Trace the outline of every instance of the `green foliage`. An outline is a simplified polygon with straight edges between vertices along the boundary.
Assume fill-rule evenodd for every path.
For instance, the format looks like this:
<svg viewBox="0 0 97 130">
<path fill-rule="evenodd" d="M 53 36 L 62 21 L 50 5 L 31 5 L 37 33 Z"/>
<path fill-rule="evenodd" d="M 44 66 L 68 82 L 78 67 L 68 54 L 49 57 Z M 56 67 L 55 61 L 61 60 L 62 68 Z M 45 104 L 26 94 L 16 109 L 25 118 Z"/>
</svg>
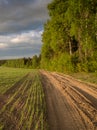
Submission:
<svg viewBox="0 0 97 130">
<path fill-rule="evenodd" d="M 1 125 L 0 126 L 0 130 L 3 130 L 3 127 L 5 126 Z"/>
<path fill-rule="evenodd" d="M 88 68 L 90 72 L 94 72 L 94 69 L 96 73 L 97 69 L 97 61 L 90 61 L 88 64 Z"/>
<path fill-rule="evenodd" d="M 4 65 L 6 62 L 6 60 L 0 60 L 0 66 Z"/>
<path fill-rule="evenodd" d="M 8 67 L 21 68 L 34 68 L 32 69 L 37 68 L 41 67 L 40 66 L 41 55 L 37 56 L 38 55 L 34 55 L 31 59 L 30 57 L 28 58 L 16 59 L 4 60 L 6 61 L 2 60 L 0 62 L 2 66 L 4 66 Z"/>
<path fill-rule="evenodd" d="M 56 71 L 57 70 L 61 72 L 67 72 L 71 71 L 72 73 L 73 69 L 71 61 L 71 58 L 69 54 L 66 53 L 64 54 L 65 53 L 61 54 L 57 57 L 56 65 L 57 67 Z"/>
<path fill-rule="evenodd" d="M 37 68 L 39 65 L 39 63 L 37 55 L 36 55 L 34 56 L 33 57 L 32 62 L 32 66 L 33 68 Z"/>
<path fill-rule="evenodd" d="M 95 71 L 96 69 L 96 63 L 97 59 L 95 53 L 95 52 L 97 48 L 97 7 L 96 9 L 97 1 L 95 0 L 87 0 L 85 1 L 81 0 L 75 1 L 77 0 L 53 0 L 48 6 L 49 16 L 50 14 L 50 20 L 46 23 L 44 27 L 44 31 L 42 39 L 43 39 L 43 44 L 41 54 L 42 58 L 41 62 L 41 66 L 50 70 L 63 71 L 61 70 L 68 71 L 86 71 L 84 72 L 91 71 Z"/>
</svg>

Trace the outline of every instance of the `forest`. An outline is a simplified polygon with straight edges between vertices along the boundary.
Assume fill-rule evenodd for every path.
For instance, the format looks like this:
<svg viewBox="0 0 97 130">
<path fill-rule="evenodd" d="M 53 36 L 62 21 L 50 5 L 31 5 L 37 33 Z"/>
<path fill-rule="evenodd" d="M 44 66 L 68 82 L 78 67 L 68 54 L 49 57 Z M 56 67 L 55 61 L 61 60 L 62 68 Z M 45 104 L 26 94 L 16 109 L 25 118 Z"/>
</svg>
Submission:
<svg viewBox="0 0 97 130">
<path fill-rule="evenodd" d="M 77 0 L 79 1 L 73 0 L 53 0 L 48 6 L 48 8 L 50 19 L 45 23 L 44 28 L 44 32 L 42 38 L 43 44 L 41 54 L 41 58 L 42 67 L 52 70 L 64 72 L 68 71 L 73 72 L 79 71 L 92 72 L 97 70 L 97 1 L 95 0 Z"/>
<path fill-rule="evenodd" d="M 40 68 L 41 55 L 37 56 L 38 55 L 34 55 L 31 59 L 30 57 L 27 58 L 23 57 L 25 58 L 16 59 L 2 60 L 0 60 L 0 66 L 4 66 L 18 68 L 29 68 L 36 69 Z"/>
<path fill-rule="evenodd" d="M 79 1 L 73 0 L 53 0 L 48 6 L 49 19 L 47 21 L 44 25 L 44 31 L 42 35 L 42 40 L 43 44 L 41 50 L 40 56 L 39 57 L 35 55 L 33 58 L 26 58 L 15 60 L 9 60 L 5 62 L 2 63 L 7 66 L 35 68 L 41 68 L 53 71 L 66 72 L 83 72 L 81 71 L 88 72 L 95 72 L 97 69 L 97 0 L 77 0 Z"/>
</svg>

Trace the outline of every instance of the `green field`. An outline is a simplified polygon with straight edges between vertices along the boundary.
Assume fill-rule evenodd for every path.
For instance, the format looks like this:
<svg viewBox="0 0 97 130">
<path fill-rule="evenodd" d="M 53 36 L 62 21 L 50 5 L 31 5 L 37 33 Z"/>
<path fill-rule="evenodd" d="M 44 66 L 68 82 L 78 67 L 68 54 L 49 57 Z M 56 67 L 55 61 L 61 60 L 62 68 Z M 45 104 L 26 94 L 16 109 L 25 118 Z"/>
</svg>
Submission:
<svg viewBox="0 0 97 130">
<path fill-rule="evenodd" d="M 24 76 L 28 73 L 32 71 L 33 70 L 27 69 L 19 69 L 21 68 L 18 69 L 12 68 L 0 67 L 0 94 L 2 94 L 6 92 L 11 86 L 12 88 L 12 84 L 13 85 Z"/>
<path fill-rule="evenodd" d="M 0 130 L 47 130 L 48 128 L 47 122 L 46 119 L 46 105 L 45 101 L 44 94 L 40 78 L 38 71 L 27 69 L 20 69 L 6 68 L 2 68 L 1 66 L 0 71 Z"/>
</svg>

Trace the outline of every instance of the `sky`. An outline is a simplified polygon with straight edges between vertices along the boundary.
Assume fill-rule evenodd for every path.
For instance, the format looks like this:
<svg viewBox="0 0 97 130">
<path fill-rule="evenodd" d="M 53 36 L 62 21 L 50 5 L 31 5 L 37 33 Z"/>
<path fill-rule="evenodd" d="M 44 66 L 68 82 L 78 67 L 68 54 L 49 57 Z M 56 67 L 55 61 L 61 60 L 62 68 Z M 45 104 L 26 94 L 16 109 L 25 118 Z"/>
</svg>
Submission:
<svg viewBox="0 0 97 130">
<path fill-rule="evenodd" d="M 26 57 L 31 57 L 36 54 L 39 54 L 42 46 L 41 36 L 43 32 L 43 25 L 47 20 L 49 18 L 47 8 L 47 4 L 52 1 L 50 0 L 0 0 L 0 59 L 12 59 Z"/>
</svg>

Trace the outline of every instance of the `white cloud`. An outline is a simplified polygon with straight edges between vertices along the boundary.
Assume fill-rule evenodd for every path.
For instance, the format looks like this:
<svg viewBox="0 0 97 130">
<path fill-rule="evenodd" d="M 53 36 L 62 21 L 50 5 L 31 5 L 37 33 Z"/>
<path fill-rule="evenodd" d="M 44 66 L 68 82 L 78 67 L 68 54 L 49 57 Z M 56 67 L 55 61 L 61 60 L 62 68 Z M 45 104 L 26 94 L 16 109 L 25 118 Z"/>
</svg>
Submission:
<svg viewBox="0 0 97 130">
<path fill-rule="evenodd" d="M 18 44 L 20 43 L 27 42 L 29 41 L 29 37 L 21 36 L 20 37 L 19 35 L 15 37 L 10 40 L 12 44 L 13 43 Z"/>
<path fill-rule="evenodd" d="M 30 43 L 34 44 L 37 43 L 37 40 L 40 44 L 41 42 L 41 37 L 42 31 L 37 31 L 33 30 L 35 31 L 31 31 L 24 33 L 13 36 L 15 37 L 10 38 L 10 42 L 13 43 L 17 44 L 22 43 L 22 44 L 25 43 L 32 44 Z"/>
<path fill-rule="evenodd" d="M 40 50 L 40 48 L 42 44 L 41 39 L 41 35 L 42 31 L 33 30 L 31 31 L 19 34 L 14 35 L 0 36 L 0 50 L 3 49 L 4 51 L 4 49 L 8 50 L 13 49 L 18 49 L 16 50 L 21 49 L 23 49 L 21 50 L 28 48 L 30 48 L 31 49 L 32 47 L 32 50 L 36 49 Z M 18 54 L 18 51 L 17 52 Z"/>
<path fill-rule="evenodd" d="M 27 57 L 31 57 L 36 54 L 39 54 L 40 52 L 41 46 L 42 44 L 41 39 L 41 35 L 40 31 L 33 30 L 31 31 L 19 34 L 14 35 L 0 36 L 0 59 L 14 58 Z"/>
<path fill-rule="evenodd" d="M 6 43 L 0 43 L 0 49 L 5 48 L 8 46 Z"/>
</svg>

